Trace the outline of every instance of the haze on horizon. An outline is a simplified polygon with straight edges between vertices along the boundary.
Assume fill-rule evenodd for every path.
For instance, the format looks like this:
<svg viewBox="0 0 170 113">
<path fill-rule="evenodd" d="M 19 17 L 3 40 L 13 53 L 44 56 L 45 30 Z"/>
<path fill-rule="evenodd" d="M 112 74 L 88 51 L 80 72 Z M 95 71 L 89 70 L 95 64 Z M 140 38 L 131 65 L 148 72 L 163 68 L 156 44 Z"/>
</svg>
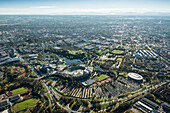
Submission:
<svg viewBox="0 0 170 113">
<path fill-rule="evenodd" d="M 118 0 L 68 0 L 26 0 L 0 0 L 0 15 L 165 15 L 170 16 L 170 0 Z"/>
</svg>

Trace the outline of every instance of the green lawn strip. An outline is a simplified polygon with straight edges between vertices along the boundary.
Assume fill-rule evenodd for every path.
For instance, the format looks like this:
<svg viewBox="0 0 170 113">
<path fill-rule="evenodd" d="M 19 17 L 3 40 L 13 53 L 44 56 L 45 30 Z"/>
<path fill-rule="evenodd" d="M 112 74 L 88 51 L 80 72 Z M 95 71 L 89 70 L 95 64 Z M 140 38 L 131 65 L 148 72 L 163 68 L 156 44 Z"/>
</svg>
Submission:
<svg viewBox="0 0 170 113">
<path fill-rule="evenodd" d="M 97 77 L 96 78 L 100 80 L 102 80 L 108 78 L 108 76 L 103 74 Z"/>
<path fill-rule="evenodd" d="M 122 54 L 124 51 L 119 50 L 118 50 L 111 51 L 115 54 Z"/>
<path fill-rule="evenodd" d="M 51 102 L 52 102 L 51 97 L 50 99 L 50 94 L 48 92 L 47 95 Z"/>
<path fill-rule="evenodd" d="M 109 49 L 105 49 L 107 50 L 98 50 L 97 53 L 105 53 L 109 51 Z"/>
<path fill-rule="evenodd" d="M 161 100 L 157 98 L 156 101 L 157 103 L 161 103 Z"/>
<path fill-rule="evenodd" d="M 14 73 L 13 69 L 11 67 L 11 73 Z"/>
<path fill-rule="evenodd" d="M 102 53 L 102 50 L 98 50 L 97 53 Z"/>
<path fill-rule="evenodd" d="M 65 66 L 64 67 L 68 65 L 62 64 L 61 65 L 61 66 Z"/>
<path fill-rule="evenodd" d="M 97 63 L 104 64 L 106 62 L 104 61 L 97 61 Z"/>
<path fill-rule="evenodd" d="M 49 64 L 49 61 L 42 61 L 42 64 Z"/>
<path fill-rule="evenodd" d="M 101 105 L 101 109 L 105 109 L 109 106 L 108 102 L 107 104 L 103 104 Z"/>
<path fill-rule="evenodd" d="M 33 76 L 31 77 L 35 77 L 36 79 L 37 76 L 33 71 L 31 75 Z"/>
<path fill-rule="evenodd" d="M 26 100 L 22 102 L 18 103 L 15 105 L 14 105 L 13 109 L 14 107 L 15 111 L 18 111 L 26 109 L 28 107 L 34 107 L 38 101 L 39 100 L 35 99 L 31 98 L 31 99 Z"/>
<path fill-rule="evenodd" d="M 28 91 L 28 89 L 24 87 L 20 88 L 19 88 L 11 91 L 13 95 L 14 95 L 24 92 Z"/>
<path fill-rule="evenodd" d="M 84 52 L 81 50 L 75 51 L 77 50 L 69 50 L 67 51 L 71 54 L 81 53 L 80 54 Z"/>
<path fill-rule="evenodd" d="M 120 72 L 119 75 L 124 75 L 126 73 L 124 72 Z"/>
<path fill-rule="evenodd" d="M 48 92 L 47 95 L 51 101 L 50 95 Z"/>
<path fill-rule="evenodd" d="M 14 84 L 14 83 L 10 83 L 9 86 L 15 85 Z"/>
<path fill-rule="evenodd" d="M 117 71 L 115 70 L 113 70 L 114 74 L 117 75 Z"/>
<path fill-rule="evenodd" d="M 109 49 L 107 49 L 103 52 L 109 52 Z"/>
<path fill-rule="evenodd" d="M 57 90 L 53 87 L 51 86 L 54 90 L 55 92 L 60 94 L 63 95 L 65 94 Z"/>
<path fill-rule="evenodd" d="M 59 65 L 64 66 L 68 66 L 65 64 L 66 62 L 62 63 L 57 64 Z"/>
<path fill-rule="evenodd" d="M 118 59 L 116 60 L 121 62 L 122 60 L 122 58 L 116 58 Z"/>
<path fill-rule="evenodd" d="M 47 92 L 47 89 L 44 84 L 42 84 L 45 92 Z"/>
<path fill-rule="evenodd" d="M 127 73 L 125 72 L 120 72 L 119 75 L 126 77 L 127 77 Z"/>
<path fill-rule="evenodd" d="M 31 113 L 31 112 L 28 108 L 27 110 L 19 112 L 20 113 Z"/>
</svg>

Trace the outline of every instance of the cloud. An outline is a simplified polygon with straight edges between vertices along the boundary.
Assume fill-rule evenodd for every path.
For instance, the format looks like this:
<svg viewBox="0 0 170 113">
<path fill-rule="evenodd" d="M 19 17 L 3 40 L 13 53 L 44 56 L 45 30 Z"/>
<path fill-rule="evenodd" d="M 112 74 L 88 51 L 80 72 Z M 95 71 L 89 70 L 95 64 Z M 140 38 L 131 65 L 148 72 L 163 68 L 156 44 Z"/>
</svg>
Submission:
<svg viewBox="0 0 170 113">
<path fill-rule="evenodd" d="M 37 6 L 35 7 L 31 7 L 29 8 L 41 9 L 50 9 L 55 7 L 53 6 Z"/>
<path fill-rule="evenodd" d="M 106 15 L 110 14 L 111 15 L 121 14 L 130 13 L 141 13 L 139 14 L 146 13 L 151 13 L 149 12 L 154 13 L 152 12 L 157 13 L 170 13 L 170 9 L 150 9 L 144 8 L 140 9 L 130 8 L 110 8 L 106 9 L 108 8 L 94 9 L 71 9 L 67 8 L 63 9 L 58 9 L 53 6 L 36 6 L 38 7 L 22 8 L 0 8 L 0 13 L 1 15 L 12 14 L 29 15 L 33 14 L 34 15 L 54 15 L 61 14 L 59 15 L 76 14 L 86 14 L 90 13 L 96 15 L 94 14 L 98 15 L 102 14 L 101 15 L 107 14 Z"/>
</svg>

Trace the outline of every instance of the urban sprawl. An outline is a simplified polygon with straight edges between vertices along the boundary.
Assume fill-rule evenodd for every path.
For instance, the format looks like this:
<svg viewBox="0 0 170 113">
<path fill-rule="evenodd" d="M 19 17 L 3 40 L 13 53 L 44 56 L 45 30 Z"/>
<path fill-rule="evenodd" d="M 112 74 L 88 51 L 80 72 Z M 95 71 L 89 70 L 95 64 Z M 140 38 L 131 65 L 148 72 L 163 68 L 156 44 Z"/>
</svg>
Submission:
<svg viewBox="0 0 170 113">
<path fill-rule="evenodd" d="M 121 112 L 128 113 L 168 113 L 170 110 L 170 83 L 169 79 L 170 75 L 170 28 L 170 17 L 148 16 L 0 16 L 0 111 L 3 113 L 9 112 L 16 113 L 44 113 L 52 113 L 83 112 L 100 112 L 104 113 L 108 112 L 121 113 Z"/>
</svg>

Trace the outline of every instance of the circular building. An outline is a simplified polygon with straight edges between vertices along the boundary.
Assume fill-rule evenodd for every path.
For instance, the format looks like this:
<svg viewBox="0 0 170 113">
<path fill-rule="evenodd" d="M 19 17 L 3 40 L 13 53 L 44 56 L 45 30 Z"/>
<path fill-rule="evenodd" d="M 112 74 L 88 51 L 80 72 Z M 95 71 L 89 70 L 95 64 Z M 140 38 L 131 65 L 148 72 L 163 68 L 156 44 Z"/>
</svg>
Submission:
<svg viewBox="0 0 170 113">
<path fill-rule="evenodd" d="M 143 77 L 140 75 L 136 73 L 128 73 L 128 77 L 134 80 L 141 81 L 143 80 Z"/>
<path fill-rule="evenodd" d="M 77 78 L 83 78 L 88 76 L 93 70 L 93 68 L 91 67 L 75 66 L 72 66 L 68 68 L 63 71 L 62 73 L 68 77 Z"/>
</svg>

